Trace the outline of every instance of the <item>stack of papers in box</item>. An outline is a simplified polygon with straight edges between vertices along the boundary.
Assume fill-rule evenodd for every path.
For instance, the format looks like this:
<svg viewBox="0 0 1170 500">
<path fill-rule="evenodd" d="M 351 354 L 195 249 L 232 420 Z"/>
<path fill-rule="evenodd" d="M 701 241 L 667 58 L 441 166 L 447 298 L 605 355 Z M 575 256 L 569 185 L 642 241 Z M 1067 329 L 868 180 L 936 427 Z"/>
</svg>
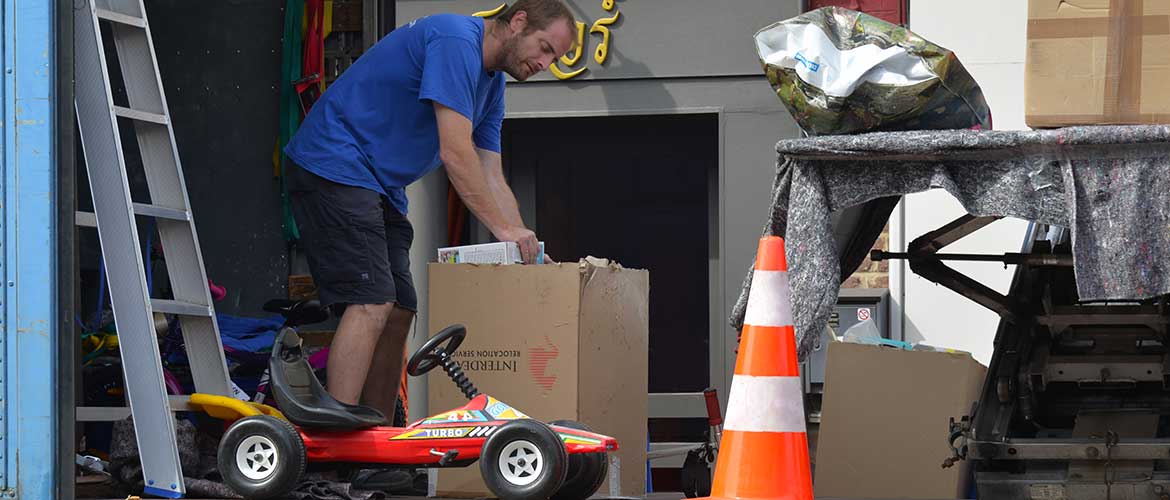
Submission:
<svg viewBox="0 0 1170 500">
<path fill-rule="evenodd" d="M 438 262 L 443 263 L 507 264 L 519 264 L 524 262 L 517 242 L 495 242 L 491 243 L 438 248 Z M 544 255 L 544 243 L 540 242 L 536 263 L 542 264 Z"/>
</svg>

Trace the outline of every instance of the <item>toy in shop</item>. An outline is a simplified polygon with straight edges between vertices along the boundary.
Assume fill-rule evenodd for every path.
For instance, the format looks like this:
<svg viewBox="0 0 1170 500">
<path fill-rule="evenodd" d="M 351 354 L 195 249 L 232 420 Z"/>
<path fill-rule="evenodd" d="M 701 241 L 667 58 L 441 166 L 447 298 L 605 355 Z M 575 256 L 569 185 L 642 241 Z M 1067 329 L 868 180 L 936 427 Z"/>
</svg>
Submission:
<svg viewBox="0 0 1170 500">
<path fill-rule="evenodd" d="M 313 372 L 295 327 L 325 320 L 328 314 L 316 301 L 283 301 L 276 306 L 287 319 L 275 342 L 269 368 L 271 390 L 279 409 L 218 396 L 192 395 L 191 404 L 203 406 L 210 415 L 231 421 L 218 448 L 218 467 L 226 485 L 246 499 L 282 498 L 299 485 L 307 463 L 357 464 L 364 468 L 438 468 L 467 467 L 477 462 L 486 486 L 503 500 L 542 498 L 583 500 L 596 492 L 608 475 L 607 453 L 618 449 L 616 438 L 592 432 L 586 425 L 571 421 L 540 422 L 495 398 L 479 392 L 452 357 L 468 333 L 462 325 L 451 325 L 431 338 L 410 357 L 406 371 L 417 378 L 440 366 L 469 399 L 467 405 L 400 427 L 391 426 L 384 414 L 373 408 L 342 403 L 329 396 Z"/>
</svg>

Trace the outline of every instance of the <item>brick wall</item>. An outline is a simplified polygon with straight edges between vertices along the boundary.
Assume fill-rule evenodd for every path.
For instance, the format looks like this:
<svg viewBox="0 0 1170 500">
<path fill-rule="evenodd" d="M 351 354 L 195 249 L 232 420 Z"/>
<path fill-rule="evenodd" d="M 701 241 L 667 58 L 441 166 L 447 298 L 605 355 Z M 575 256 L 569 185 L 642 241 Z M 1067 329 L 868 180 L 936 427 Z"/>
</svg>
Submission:
<svg viewBox="0 0 1170 500">
<path fill-rule="evenodd" d="M 889 282 L 888 261 L 874 262 L 867 256 L 855 272 L 843 283 L 842 288 L 889 288 Z M 887 224 L 873 248 L 889 252 L 889 225 Z"/>
<path fill-rule="evenodd" d="M 906 15 L 908 8 L 908 0 L 809 0 L 807 4 L 809 10 L 829 6 L 837 6 L 866 13 L 894 24 L 902 25 L 906 24 Z"/>
</svg>

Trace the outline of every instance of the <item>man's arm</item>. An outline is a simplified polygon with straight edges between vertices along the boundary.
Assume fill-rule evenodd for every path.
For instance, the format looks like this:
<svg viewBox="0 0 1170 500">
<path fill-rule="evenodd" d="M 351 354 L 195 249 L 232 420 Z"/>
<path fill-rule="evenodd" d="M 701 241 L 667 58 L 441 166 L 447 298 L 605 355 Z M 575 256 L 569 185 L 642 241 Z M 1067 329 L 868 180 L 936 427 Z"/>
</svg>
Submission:
<svg viewBox="0 0 1170 500">
<path fill-rule="evenodd" d="M 533 263 L 538 252 L 537 240 L 534 233 L 523 225 L 510 190 L 507 195 L 511 200 L 511 207 L 506 211 L 498 200 L 491 176 L 473 145 L 471 122 L 463 115 L 436 102 L 435 106 L 440 140 L 440 156 L 452 184 L 464 203 L 479 220 L 484 223 L 496 238 L 502 241 L 514 241 L 518 243 L 525 263 Z"/>
<path fill-rule="evenodd" d="M 510 224 L 524 226 L 515 197 L 503 175 L 501 155 L 493 151 L 480 148 L 476 148 L 477 154 L 483 167 L 486 179 L 495 200 L 504 216 Z"/>
<path fill-rule="evenodd" d="M 486 177 L 494 197 L 506 219 L 516 226 L 526 227 L 521 216 L 515 196 L 503 175 L 501 155 L 491 150 L 477 148 L 477 153 L 484 168 Z M 546 253 L 543 259 L 545 263 L 555 264 L 556 262 Z M 535 252 L 539 253 L 538 246 Z M 536 243 L 539 245 L 539 238 Z"/>
</svg>

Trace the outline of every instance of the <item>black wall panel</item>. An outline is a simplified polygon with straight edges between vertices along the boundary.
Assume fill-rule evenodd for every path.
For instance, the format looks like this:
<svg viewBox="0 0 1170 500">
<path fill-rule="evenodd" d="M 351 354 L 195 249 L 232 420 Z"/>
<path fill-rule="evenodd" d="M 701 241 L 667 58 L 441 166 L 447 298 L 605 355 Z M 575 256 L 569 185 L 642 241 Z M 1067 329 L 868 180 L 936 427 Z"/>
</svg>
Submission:
<svg viewBox="0 0 1170 500">
<path fill-rule="evenodd" d="M 209 279 L 229 290 L 226 299 L 216 303 L 217 312 L 260 316 L 263 301 L 287 295 L 288 251 L 282 235 L 282 215 L 279 184 L 274 175 L 272 156 L 277 139 L 279 115 L 279 87 L 284 1 L 263 0 L 219 0 L 199 3 L 186 0 L 153 0 L 146 3 L 156 51 Z"/>
</svg>

